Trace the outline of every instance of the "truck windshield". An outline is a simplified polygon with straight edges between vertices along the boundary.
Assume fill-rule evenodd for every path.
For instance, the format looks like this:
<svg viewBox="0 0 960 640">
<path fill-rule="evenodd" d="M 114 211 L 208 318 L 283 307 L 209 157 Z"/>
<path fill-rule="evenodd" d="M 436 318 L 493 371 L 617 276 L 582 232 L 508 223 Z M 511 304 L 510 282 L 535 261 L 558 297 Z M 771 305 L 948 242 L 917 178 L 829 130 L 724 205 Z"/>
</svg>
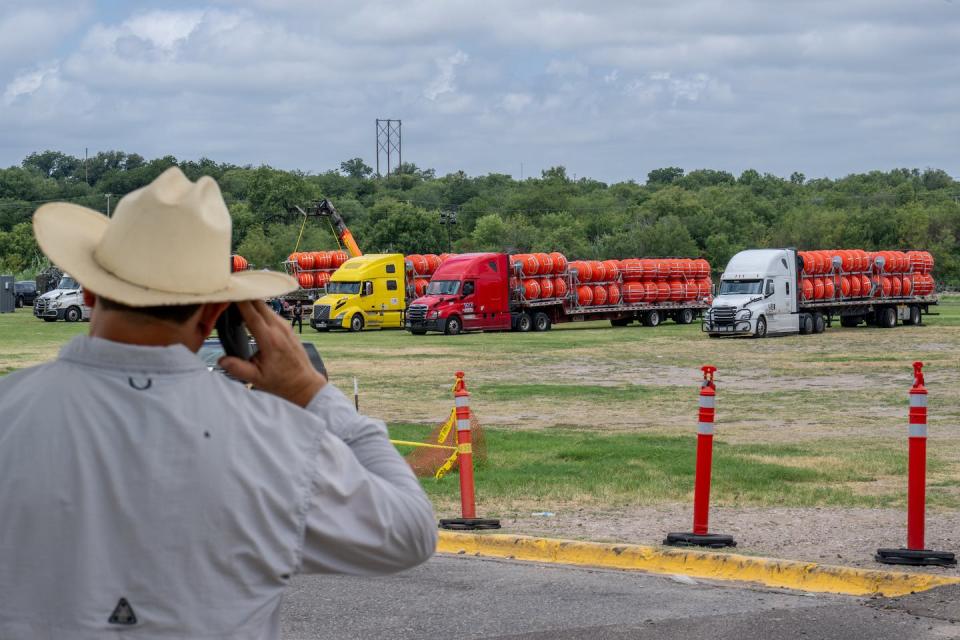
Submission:
<svg viewBox="0 0 960 640">
<path fill-rule="evenodd" d="M 60 280 L 57 286 L 58 289 L 79 289 L 79 285 L 77 283 L 72 277 L 68 276 L 63 276 Z"/>
<path fill-rule="evenodd" d="M 343 282 L 331 281 L 326 286 L 326 292 L 329 294 L 358 294 L 360 291 L 360 282 Z"/>
<path fill-rule="evenodd" d="M 763 280 L 722 280 L 720 286 L 719 295 L 735 295 L 740 294 L 757 295 L 762 292 Z"/>
<path fill-rule="evenodd" d="M 454 295 L 458 292 L 460 285 L 460 281 L 456 280 L 433 280 L 428 285 L 426 291 L 426 295 Z"/>
</svg>

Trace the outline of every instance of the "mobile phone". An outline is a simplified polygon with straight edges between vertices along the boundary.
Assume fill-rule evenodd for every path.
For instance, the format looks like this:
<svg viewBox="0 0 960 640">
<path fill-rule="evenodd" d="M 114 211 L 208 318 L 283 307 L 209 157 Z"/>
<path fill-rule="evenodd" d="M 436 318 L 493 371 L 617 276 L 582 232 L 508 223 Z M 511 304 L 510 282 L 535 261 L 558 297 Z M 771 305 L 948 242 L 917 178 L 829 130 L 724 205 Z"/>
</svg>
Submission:
<svg viewBox="0 0 960 640">
<path fill-rule="evenodd" d="M 250 337 L 246 330 L 239 307 L 235 304 L 231 304 L 220 316 L 215 325 L 218 337 L 226 355 L 238 357 L 248 361 L 254 354 Z"/>
</svg>

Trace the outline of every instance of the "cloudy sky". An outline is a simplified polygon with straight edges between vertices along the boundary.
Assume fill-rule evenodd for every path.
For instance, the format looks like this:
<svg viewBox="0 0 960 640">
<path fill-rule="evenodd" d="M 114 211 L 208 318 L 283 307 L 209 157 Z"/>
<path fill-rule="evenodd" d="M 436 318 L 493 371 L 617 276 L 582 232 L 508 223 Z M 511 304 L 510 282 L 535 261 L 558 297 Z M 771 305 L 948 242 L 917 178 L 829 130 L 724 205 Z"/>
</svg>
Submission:
<svg viewBox="0 0 960 640">
<path fill-rule="evenodd" d="M 357 155 L 375 164 L 375 118 L 402 118 L 404 159 L 435 170 L 535 175 L 548 166 L 565 165 L 569 173 L 611 181 L 644 178 L 649 169 L 670 165 L 740 171 L 750 167 L 786 176 L 798 170 L 810 177 L 898 167 L 938 167 L 960 176 L 960 0 L 480 0 L 240 0 L 234 1 L 0 0 L 0 166 L 16 165 L 28 152 L 50 148 L 72 153 L 118 149 L 153 157 L 169 155 L 321 172 Z"/>
</svg>

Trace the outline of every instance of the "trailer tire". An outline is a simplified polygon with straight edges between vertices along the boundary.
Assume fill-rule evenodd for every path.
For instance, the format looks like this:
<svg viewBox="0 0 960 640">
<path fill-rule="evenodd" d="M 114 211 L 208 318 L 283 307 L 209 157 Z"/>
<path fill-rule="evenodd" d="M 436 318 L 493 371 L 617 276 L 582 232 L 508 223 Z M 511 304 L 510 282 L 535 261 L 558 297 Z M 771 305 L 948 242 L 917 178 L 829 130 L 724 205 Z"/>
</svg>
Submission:
<svg viewBox="0 0 960 640">
<path fill-rule="evenodd" d="M 662 319 L 659 310 L 650 310 L 644 314 L 643 319 L 643 325 L 650 327 L 655 327 L 659 325 Z"/>
<path fill-rule="evenodd" d="M 82 319 L 82 313 L 80 309 L 75 306 L 70 306 L 64 313 L 64 320 L 67 322 L 77 322 Z"/>
<path fill-rule="evenodd" d="M 804 314 L 800 314 L 799 321 L 799 333 L 802 335 L 807 335 L 813 333 L 813 320 L 810 314 L 802 313 Z"/>
<path fill-rule="evenodd" d="M 754 338 L 765 338 L 767 335 L 767 324 L 766 320 L 764 316 L 760 316 L 757 321 L 757 325 L 754 334 Z"/>
<path fill-rule="evenodd" d="M 523 312 L 519 314 L 517 321 L 517 330 L 521 332 L 529 332 L 531 329 L 533 324 L 532 320 L 530 316 L 527 312 Z"/>
<path fill-rule="evenodd" d="M 849 328 L 857 327 L 859 325 L 862 318 L 859 316 L 841 316 L 840 321 L 842 327 Z"/>
<path fill-rule="evenodd" d="M 882 328 L 892 328 L 896 326 L 897 317 L 895 309 L 890 306 L 886 306 L 878 310 L 877 325 Z"/>
<path fill-rule="evenodd" d="M 612 327 L 625 327 L 629 325 L 632 319 L 629 318 L 622 318 L 618 319 L 611 319 L 610 322 Z"/>
<path fill-rule="evenodd" d="M 359 332 L 363 330 L 364 324 L 363 316 L 359 313 L 355 313 L 351 318 L 350 322 L 349 331 L 352 332 Z"/>
<path fill-rule="evenodd" d="M 824 332 L 826 327 L 826 321 L 823 314 L 818 313 L 813 316 L 813 333 L 820 334 Z"/>
<path fill-rule="evenodd" d="M 551 326 L 551 322 L 549 316 L 543 312 L 537 312 L 533 317 L 533 327 L 535 331 L 541 332 L 550 330 Z"/>
<path fill-rule="evenodd" d="M 687 325 L 692 323 L 694 319 L 694 313 L 693 309 L 686 308 L 678 311 L 675 315 L 675 321 L 679 324 Z"/>
<path fill-rule="evenodd" d="M 450 317 L 449 317 L 445 325 L 445 329 L 444 333 L 448 335 L 456 335 L 460 334 L 462 330 L 462 326 L 460 318 L 455 315 Z"/>
<path fill-rule="evenodd" d="M 903 321 L 903 325 L 911 325 L 915 326 L 921 324 L 921 314 L 919 306 L 915 305 L 911 305 L 909 308 L 909 317 Z"/>
</svg>

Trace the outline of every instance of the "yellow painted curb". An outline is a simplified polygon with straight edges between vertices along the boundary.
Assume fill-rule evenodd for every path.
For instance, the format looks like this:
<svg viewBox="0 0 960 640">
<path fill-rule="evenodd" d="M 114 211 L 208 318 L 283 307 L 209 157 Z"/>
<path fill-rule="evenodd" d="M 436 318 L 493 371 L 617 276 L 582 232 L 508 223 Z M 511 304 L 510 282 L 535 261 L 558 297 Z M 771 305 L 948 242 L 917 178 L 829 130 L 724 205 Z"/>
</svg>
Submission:
<svg viewBox="0 0 960 640">
<path fill-rule="evenodd" d="M 851 595 L 870 595 L 899 596 L 949 584 L 960 584 L 960 578 L 825 565 L 807 562 L 754 557 L 735 554 L 679 550 L 629 544 L 610 544 L 499 534 L 475 534 L 440 531 L 437 549 L 440 553 L 457 554 L 461 553 L 511 559 L 634 570 L 660 574 L 677 574 L 715 580 L 755 582 L 771 587 Z"/>
</svg>

